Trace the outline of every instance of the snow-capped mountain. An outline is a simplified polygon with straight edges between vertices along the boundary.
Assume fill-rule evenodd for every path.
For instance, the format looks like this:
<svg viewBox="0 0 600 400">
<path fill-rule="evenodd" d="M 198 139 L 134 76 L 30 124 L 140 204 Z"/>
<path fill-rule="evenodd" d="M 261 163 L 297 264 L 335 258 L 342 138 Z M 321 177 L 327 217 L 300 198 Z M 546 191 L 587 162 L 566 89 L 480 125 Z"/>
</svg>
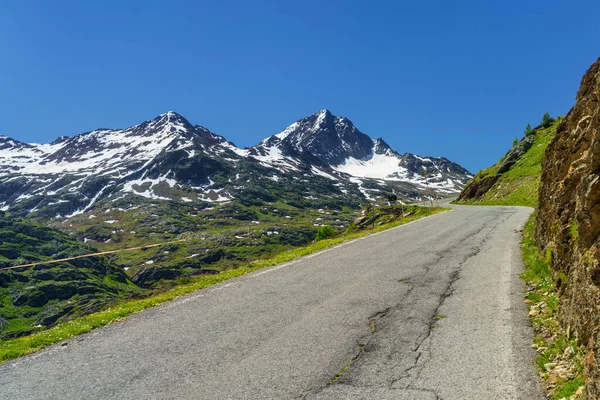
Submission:
<svg viewBox="0 0 600 400">
<path fill-rule="evenodd" d="M 336 117 L 328 110 L 323 110 L 290 125 L 283 131 L 264 140 L 258 145 L 250 149 L 249 154 L 258 157 L 267 157 L 285 159 L 303 154 L 312 156 L 333 169 L 356 177 L 380 179 L 391 181 L 409 182 L 424 187 L 428 185 L 434 188 L 458 193 L 470 176 L 467 170 L 445 158 L 421 157 L 409 153 L 401 155 L 395 151 L 381 138 L 374 140 L 357 129 L 350 120 L 344 117 Z"/>
<path fill-rule="evenodd" d="M 174 112 L 168 112 L 154 119 L 124 130 L 102 129 L 80 134 L 71 138 L 63 136 L 48 145 L 32 144 L 25 144 L 6 137 L 0 137 L 0 174 L 12 173 L 27 174 L 44 174 L 77 173 L 87 175 L 97 175 L 99 171 L 110 173 L 120 171 L 121 175 L 135 171 L 137 166 L 141 166 L 164 151 L 192 149 L 195 142 L 208 146 L 226 143 L 224 139 L 199 126 L 195 127 L 182 117 Z M 189 156 L 193 156 L 192 150 Z"/>
<path fill-rule="evenodd" d="M 0 136 L 0 210 L 9 210 L 17 214 L 35 213 L 43 218 L 68 217 L 90 211 L 103 202 L 131 204 L 147 201 L 174 201 L 186 204 L 199 204 L 238 200 L 243 202 L 283 200 L 301 206 L 313 206 L 318 203 L 333 206 L 354 205 L 394 190 L 403 198 L 417 199 L 430 188 L 437 194 L 444 195 L 458 192 L 470 177 L 466 170 L 444 158 L 422 157 L 409 154 L 401 155 L 393 150 L 381 139 L 374 140 L 360 131 L 346 118 L 333 116 L 329 111 L 324 110 L 291 125 L 281 133 L 271 136 L 250 149 L 240 149 L 224 138 L 188 121 L 175 112 L 168 112 L 153 119 L 126 129 L 100 129 L 70 137 L 62 136 L 50 144 L 26 144 L 5 136 Z"/>
<path fill-rule="evenodd" d="M 327 110 L 323 110 L 311 116 L 298 121 L 291 125 L 282 132 L 267 139 L 254 148 L 258 153 L 263 149 L 275 147 L 279 148 L 284 156 L 293 156 L 299 153 L 309 153 L 324 163 L 330 165 L 337 165 L 350 157 L 358 158 L 358 159 L 366 157 L 372 152 L 373 142 L 369 137 L 355 128 L 351 121 L 344 117 L 335 117 Z"/>
</svg>

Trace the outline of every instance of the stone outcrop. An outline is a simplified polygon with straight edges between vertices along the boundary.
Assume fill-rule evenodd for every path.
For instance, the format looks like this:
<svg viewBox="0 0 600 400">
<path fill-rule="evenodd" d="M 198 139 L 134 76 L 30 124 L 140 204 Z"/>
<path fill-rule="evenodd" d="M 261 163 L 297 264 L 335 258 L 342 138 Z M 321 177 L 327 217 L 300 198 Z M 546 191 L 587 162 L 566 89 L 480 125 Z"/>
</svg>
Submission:
<svg viewBox="0 0 600 400">
<path fill-rule="evenodd" d="M 583 78 L 577 97 L 577 103 L 557 128 L 556 135 L 548 147 L 543 159 L 536 227 L 536 239 L 542 251 L 552 254 L 552 266 L 561 294 L 561 320 L 566 330 L 577 334 L 585 351 L 585 374 L 588 382 L 587 391 L 588 398 L 600 398 L 600 109 L 600 58 L 590 68 Z"/>
<path fill-rule="evenodd" d="M 506 153 L 502 159 L 498 162 L 495 174 L 482 177 L 480 176 L 476 176 L 467 183 L 461 192 L 457 200 L 459 202 L 466 202 L 470 200 L 478 201 L 485 196 L 496 183 L 501 176 L 508 171 L 518 161 L 523 157 L 532 146 L 535 139 L 535 135 L 528 135 L 523 138 L 510 150 Z"/>
<path fill-rule="evenodd" d="M 457 200 L 459 202 L 471 200 L 478 200 L 482 198 L 494 185 L 501 176 L 500 174 L 488 176 L 480 179 L 475 178 L 468 182 L 466 186 L 464 187 Z"/>
<path fill-rule="evenodd" d="M 531 148 L 533 144 L 535 139 L 534 135 L 527 135 L 517 143 L 517 145 L 507 152 L 500 162 L 498 168 L 496 172 L 498 174 L 502 174 L 506 172 Z"/>
</svg>

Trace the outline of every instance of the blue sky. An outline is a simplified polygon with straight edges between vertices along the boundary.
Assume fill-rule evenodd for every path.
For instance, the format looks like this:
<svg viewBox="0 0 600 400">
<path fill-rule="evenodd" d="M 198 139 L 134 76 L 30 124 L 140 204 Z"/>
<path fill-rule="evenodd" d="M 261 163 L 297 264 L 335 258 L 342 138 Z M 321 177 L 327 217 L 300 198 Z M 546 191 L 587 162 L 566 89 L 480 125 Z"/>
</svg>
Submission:
<svg viewBox="0 0 600 400">
<path fill-rule="evenodd" d="M 600 55 L 600 2 L 596 1 L 368 1 L 126 1 L 32 1 L 0 2 L 0 133 L 26 142 L 49 142 L 61 135 L 71 135 L 101 127 L 126 127 L 174 109 L 195 124 L 202 125 L 242 146 L 253 145 L 266 136 L 277 133 L 296 120 L 324 108 L 351 119 L 360 130 L 375 138 L 381 136 L 397 151 L 448 157 L 474 172 L 497 161 L 530 121 L 534 126 L 545 112 L 562 116 L 573 106 L 581 76 Z"/>
</svg>

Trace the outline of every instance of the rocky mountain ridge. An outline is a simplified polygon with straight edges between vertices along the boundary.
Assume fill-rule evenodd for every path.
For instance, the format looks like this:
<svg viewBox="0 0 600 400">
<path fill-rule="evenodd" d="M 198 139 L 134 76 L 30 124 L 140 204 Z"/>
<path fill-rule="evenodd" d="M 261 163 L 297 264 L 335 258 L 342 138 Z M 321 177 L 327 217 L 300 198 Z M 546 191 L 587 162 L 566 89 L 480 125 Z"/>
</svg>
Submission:
<svg viewBox="0 0 600 400">
<path fill-rule="evenodd" d="M 381 138 L 374 140 L 360 131 L 346 117 L 335 117 L 326 109 L 293 124 L 249 149 L 240 149 L 223 137 L 190 122 L 176 112 L 167 112 L 154 119 L 126 129 L 100 129 L 70 137 L 61 137 L 49 144 L 26 144 L 5 136 L 0 136 L 0 209 L 20 215 L 36 215 L 42 218 L 68 218 L 93 209 L 99 203 L 126 199 L 130 203 L 143 199 L 200 204 L 220 203 L 250 197 L 266 199 L 279 198 L 279 193 L 298 193 L 301 198 L 320 197 L 333 204 L 354 205 L 394 191 L 403 199 L 418 199 L 430 191 L 435 195 L 443 196 L 458 192 L 470 176 L 467 170 L 444 158 L 422 157 L 409 154 L 401 155 L 394 151 Z"/>
</svg>

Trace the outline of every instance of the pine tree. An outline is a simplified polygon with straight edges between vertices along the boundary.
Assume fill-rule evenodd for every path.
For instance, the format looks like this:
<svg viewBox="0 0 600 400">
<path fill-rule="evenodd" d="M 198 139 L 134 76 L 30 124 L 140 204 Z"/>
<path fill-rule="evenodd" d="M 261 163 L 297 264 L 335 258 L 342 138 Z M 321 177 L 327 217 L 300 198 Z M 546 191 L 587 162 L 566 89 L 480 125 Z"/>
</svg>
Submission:
<svg viewBox="0 0 600 400">
<path fill-rule="evenodd" d="M 542 120 L 541 125 L 543 128 L 547 128 L 551 126 L 554 121 L 553 118 L 551 118 L 549 113 L 547 111 L 543 116 Z"/>
<path fill-rule="evenodd" d="M 525 135 L 527 136 L 531 135 L 535 133 L 535 132 L 534 128 L 533 130 L 530 124 L 528 123 L 525 129 Z"/>
</svg>

